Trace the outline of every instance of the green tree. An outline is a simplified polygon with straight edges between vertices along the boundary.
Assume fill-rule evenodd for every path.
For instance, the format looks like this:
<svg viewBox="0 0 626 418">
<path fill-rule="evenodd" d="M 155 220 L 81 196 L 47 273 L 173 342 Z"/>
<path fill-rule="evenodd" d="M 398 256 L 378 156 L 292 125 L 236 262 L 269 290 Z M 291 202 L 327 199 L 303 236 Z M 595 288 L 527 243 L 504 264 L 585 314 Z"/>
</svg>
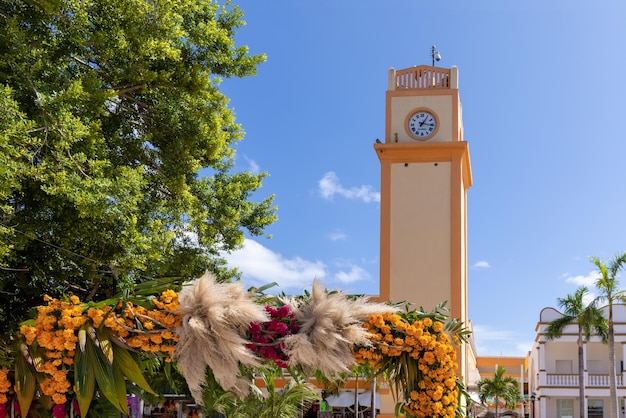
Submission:
<svg viewBox="0 0 626 418">
<path fill-rule="evenodd" d="M 202 393 L 203 404 L 200 409 L 207 417 L 215 416 L 219 414 L 225 418 L 292 418 L 302 416 L 305 411 L 309 409 L 313 402 L 320 399 L 316 388 L 309 383 L 307 378 L 296 369 L 289 369 L 289 376 L 285 378 L 281 369 L 274 364 L 268 363 L 263 367 L 256 368 L 254 375 L 249 375 L 250 379 L 255 376 L 263 380 L 264 393 L 259 387 L 250 384 L 250 391 L 247 396 L 241 397 L 230 391 L 225 391 L 217 382 L 209 369 L 207 369 L 207 377 Z M 285 379 L 286 383 L 282 388 L 277 387 L 276 379 Z"/>
<path fill-rule="evenodd" d="M 617 418 L 619 414 L 617 396 L 616 366 L 614 336 L 613 306 L 615 303 L 626 302 L 626 292 L 619 288 L 618 274 L 626 262 L 626 253 L 617 256 L 610 260 L 608 265 L 603 262 L 597 257 L 591 257 L 590 260 L 598 269 L 600 275 L 595 283 L 596 288 L 600 294 L 596 297 L 597 303 L 606 303 L 608 310 L 608 335 L 610 403 L 609 418 Z"/>
<path fill-rule="evenodd" d="M 561 337 L 565 328 L 570 325 L 577 325 L 578 335 L 577 342 L 578 354 L 579 392 L 579 399 L 580 417 L 587 417 L 587 412 L 585 405 L 584 358 L 583 352 L 584 341 L 589 341 L 592 335 L 600 335 L 604 343 L 608 338 L 608 323 L 602 312 L 596 305 L 595 300 L 586 306 L 584 299 L 588 292 L 588 287 L 582 286 L 572 295 L 568 295 L 564 298 L 559 298 L 558 303 L 563 312 L 563 316 L 549 323 L 546 329 L 546 337 L 551 340 Z"/>
<path fill-rule="evenodd" d="M 508 408 L 515 408 L 522 398 L 521 396 L 519 382 L 514 378 L 509 376 L 505 376 L 506 370 L 503 366 L 498 366 L 494 375 L 493 378 L 488 378 L 482 379 L 477 383 L 479 394 L 479 399 L 482 404 L 487 404 L 489 398 L 493 398 L 495 405 L 495 416 L 498 416 L 499 401 L 503 400 Z"/>
<path fill-rule="evenodd" d="M 249 54 L 245 46 L 235 46 L 235 31 L 244 24 L 241 10 L 227 1 L 222 5 L 212 0 L 0 0 L 0 333 L 15 329 L 15 324 L 25 318 L 28 309 L 41 303 L 43 294 L 57 295 L 73 293 L 85 301 L 102 299 L 156 277 L 197 277 L 208 269 L 219 272 L 227 270 L 219 254 L 241 247 L 245 232 L 258 236 L 276 219 L 272 196 L 255 198 L 265 173 L 233 172 L 235 147 L 244 134 L 219 87 L 222 78 L 252 76 L 265 56 Z M 237 272 L 226 271 L 230 278 Z"/>
</svg>

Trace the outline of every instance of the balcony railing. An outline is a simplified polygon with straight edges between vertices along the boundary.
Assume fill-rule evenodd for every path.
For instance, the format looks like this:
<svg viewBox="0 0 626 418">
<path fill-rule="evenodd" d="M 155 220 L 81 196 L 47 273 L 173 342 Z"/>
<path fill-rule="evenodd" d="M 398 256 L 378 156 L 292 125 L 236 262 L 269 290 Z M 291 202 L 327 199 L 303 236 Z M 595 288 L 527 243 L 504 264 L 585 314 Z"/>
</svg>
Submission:
<svg viewBox="0 0 626 418">
<path fill-rule="evenodd" d="M 400 89 L 450 89 L 450 70 L 436 67 L 424 66 L 417 66 L 412 68 L 396 71 L 396 86 Z"/>
<path fill-rule="evenodd" d="M 579 375 L 575 374 L 547 374 L 546 379 L 546 386 L 569 387 L 579 387 Z M 587 377 L 587 382 L 586 386 L 591 387 L 609 387 L 609 375 L 589 374 Z M 617 377 L 617 386 L 622 386 L 622 376 L 618 374 Z"/>
</svg>

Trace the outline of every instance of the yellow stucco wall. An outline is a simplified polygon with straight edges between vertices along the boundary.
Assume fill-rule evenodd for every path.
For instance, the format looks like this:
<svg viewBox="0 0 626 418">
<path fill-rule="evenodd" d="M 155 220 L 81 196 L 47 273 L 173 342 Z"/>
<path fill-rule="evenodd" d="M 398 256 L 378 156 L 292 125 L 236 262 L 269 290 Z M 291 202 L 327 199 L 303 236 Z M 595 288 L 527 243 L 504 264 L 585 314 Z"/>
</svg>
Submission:
<svg viewBox="0 0 626 418">
<path fill-rule="evenodd" d="M 391 280 L 390 299 L 395 302 L 406 300 L 411 301 L 416 309 L 422 306 L 429 312 L 437 302 L 450 301 L 451 290 L 450 285 L 451 266 L 450 261 L 450 228 L 451 164 L 447 162 L 433 163 L 418 163 L 393 164 L 391 168 L 391 207 L 390 232 L 391 243 L 390 254 Z"/>
</svg>

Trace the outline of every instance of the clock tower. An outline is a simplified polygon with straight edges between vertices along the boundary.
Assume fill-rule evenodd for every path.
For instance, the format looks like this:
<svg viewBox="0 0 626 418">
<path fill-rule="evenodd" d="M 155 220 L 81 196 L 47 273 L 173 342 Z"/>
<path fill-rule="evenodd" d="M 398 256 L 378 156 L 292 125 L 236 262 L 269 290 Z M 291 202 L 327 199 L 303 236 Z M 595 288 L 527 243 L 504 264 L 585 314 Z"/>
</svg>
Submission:
<svg viewBox="0 0 626 418">
<path fill-rule="evenodd" d="M 401 70 L 390 69 L 388 75 L 388 88 L 386 94 L 385 142 L 375 144 L 374 148 L 381 164 L 380 286 L 380 299 L 395 302 L 409 301 L 414 309 L 422 308 L 429 313 L 438 303 L 447 302 L 451 318 L 457 318 L 468 325 L 467 290 L 467 229 L 466 196 L 472 180 L 468 145 L 463 136 L 462 113 L 458 87 L 458 69 L 454 67 L 448 69 L 431 66 L 417 66 Z M 462 357 L 457 359 L 462 377 L 467 378 L 466 354 L 460 353 Z"/>
</svg>

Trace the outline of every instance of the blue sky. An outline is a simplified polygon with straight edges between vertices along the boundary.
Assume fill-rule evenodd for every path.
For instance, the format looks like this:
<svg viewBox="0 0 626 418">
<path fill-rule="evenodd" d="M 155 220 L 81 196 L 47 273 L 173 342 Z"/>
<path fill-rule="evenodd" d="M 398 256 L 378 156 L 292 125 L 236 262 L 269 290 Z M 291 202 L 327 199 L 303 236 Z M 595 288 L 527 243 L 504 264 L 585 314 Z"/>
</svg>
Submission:
<svg viewBox="0 0 626 418">
<path fill-rule="evenodd" d="M 557 305 L 557 298 L 573 293 L 581 283 L 592 285 L 594 267 L 587 257 L 598 256 L 605 260 L 626 249 L 625 184 L 626 177 L 625 86 L 623 73 L 626 68 L 626 3 L 621 0 L 592 2 L 529 0 L 525 1 L 321 0 L 239 0 L 247 25 L 237 30 L 236 43 L 249 46 L 251 52 L 268 54 L 254 78 L 225 80 L 221 86 L 247 135 L 237 147 L 237 169 L 269 172 L 258 197 L 274 193 L 280 219 L 266 231 L 273 237 L 248 239 L 243 250 L 229 256 L 230 264 L 239 267 L 247 284 L 256 285 L 277 281 L 284 292 L 295 293 L 309 287 L 316 276 L 329 288 L 354 293 L 378 293 L 380 165 L 372 146 L 376 138 L 384 138 L 384 113 L 387 70 L 431 63 L 430 46 L 436 45 L 442 56 L 439 67 L 458 66 L 465 138 L 469 142 L 474 184 L 468 193 L 469 315 L 474 327 L 479 356 L 523 356 L 530 350 L 541 308 Z"/>
</svg>

